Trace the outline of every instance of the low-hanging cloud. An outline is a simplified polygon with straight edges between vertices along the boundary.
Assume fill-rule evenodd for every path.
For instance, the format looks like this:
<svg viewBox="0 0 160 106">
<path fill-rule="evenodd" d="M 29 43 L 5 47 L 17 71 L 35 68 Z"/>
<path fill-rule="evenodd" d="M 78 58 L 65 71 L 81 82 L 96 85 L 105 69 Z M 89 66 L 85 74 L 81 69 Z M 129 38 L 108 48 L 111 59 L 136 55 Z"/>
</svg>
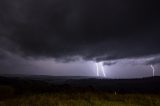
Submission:
<svg viewBox="0 0 160 106">
<path fill-rule="evenodd" d="M 114 61 L 107 61 L 102 64 L 104 65 L 108 65 L 109 66 L 114 65 L 118 62 Z"/>
</svg>

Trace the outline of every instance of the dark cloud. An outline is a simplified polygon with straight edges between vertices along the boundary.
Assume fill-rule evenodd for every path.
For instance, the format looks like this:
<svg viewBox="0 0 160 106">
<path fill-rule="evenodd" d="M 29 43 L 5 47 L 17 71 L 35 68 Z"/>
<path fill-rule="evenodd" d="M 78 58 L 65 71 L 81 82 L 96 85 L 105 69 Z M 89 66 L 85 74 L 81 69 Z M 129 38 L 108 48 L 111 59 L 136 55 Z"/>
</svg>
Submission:
<svg viewBox="0 0 160 106">
<path fill-rule="evenodd" d="M 84 59 L 101 61 L 99 60 L 108 60 L 124 58 L 147 56 L 149 55 L 160 54 L 159 43 L 160 37 L 159 39 L 160 31 L 159 33 L 160 23 L 159 6 L 157 0 L 107 0 L 103 1 L 91 0 L 38 0 L 40 1 L 32 0 L 0 0 L 0 39 L 4 38 L 7 39 L 8 44 L 12 43 L 12 49 L 8 46 L 3 47 L 3 49 L 7 49 L 11 51 L 18 51 L 21 55 L 25 56 L 42 57 L 52 57 L 58 59 L 63 59 L 72 57 L 76 56 L 80 56 L 84 58 Z M 14 47 L 17 50 L 13 50 Z"/>
<path fill-rule="evenodd" d="M 145 62 L 146 65 L 152 65 L 150 64 L 155 65 L 160 64 L 160 56 L 154 56 L 153 58 Z"/>
<path fill-rule="evenodd" d="M 108 65 L 109 66 L 114 65 L 118 62 L 114 61 L 107 61 L 102 64 L 104 65 Z"/>
</svg>

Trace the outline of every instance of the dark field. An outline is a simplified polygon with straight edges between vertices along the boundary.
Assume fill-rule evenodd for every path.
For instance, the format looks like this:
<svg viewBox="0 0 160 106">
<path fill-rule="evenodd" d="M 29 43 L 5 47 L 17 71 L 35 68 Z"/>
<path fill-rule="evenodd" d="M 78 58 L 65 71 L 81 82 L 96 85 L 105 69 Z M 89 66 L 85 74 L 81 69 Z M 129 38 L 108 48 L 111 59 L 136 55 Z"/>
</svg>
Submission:
<svg viewBox="0 0 160 106">
<path fill-rule="evenodd" d="M 126 79 L 120 80 L 106 79 L 100 79 L 84 77 L 62 77 L 40 76 L 7 76 L 5 76 L 0 77 L 0 106 L 160 106 L 160 78 L 158 77 L 153 78 L 135 79 Z"/>
</svg>

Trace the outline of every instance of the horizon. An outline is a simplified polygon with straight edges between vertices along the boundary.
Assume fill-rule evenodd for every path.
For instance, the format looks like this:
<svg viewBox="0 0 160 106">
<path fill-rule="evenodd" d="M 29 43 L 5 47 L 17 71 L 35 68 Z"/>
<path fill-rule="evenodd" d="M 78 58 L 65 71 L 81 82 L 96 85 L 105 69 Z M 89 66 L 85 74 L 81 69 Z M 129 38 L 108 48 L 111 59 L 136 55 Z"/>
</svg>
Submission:
<svg viewBox="0 0 160 106">
<path fill-rule="evenodd" d="M 62 78 L 63 79 L 64 78 L 75 79 L 73 78 L 78 79 L 99 79 L 114 80 L 127 80 L 142 79 L 146 79 L 151 78 L 152 79 L 156 78 L 160 78 L 160 76 L 151 76 L 139 77 L 133 78 L 135 77 L 131 78 L 109 78 L 98 76 L 100 77 L 96 76 L 72 76 L 74 75 L 70 76 L 69 75 L 61 76 L 47 75 L 43 75 L 29 74 L 0 74 L 0 77 L 43 77 L 56 78 L 54 77 L 58 78 Z"/>
</svg>

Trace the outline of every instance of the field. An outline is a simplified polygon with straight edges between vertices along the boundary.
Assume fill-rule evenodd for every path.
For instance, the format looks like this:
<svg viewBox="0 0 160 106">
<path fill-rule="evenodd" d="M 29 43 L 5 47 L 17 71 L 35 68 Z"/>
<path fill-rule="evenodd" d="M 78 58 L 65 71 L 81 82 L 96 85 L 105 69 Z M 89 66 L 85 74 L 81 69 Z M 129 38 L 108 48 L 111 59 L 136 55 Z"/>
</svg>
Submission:
<svg viewBox="0 0 160 106">
<path fill-rule="evenodd" d="M 61 84 L 49 83 L 45 81 L 39 80 L 33 80 L 33 78 L 30 79 L 26 78 L 21 79 L 21 78 L 0 77 L 0 106 L 160 106 L 160 90 L 158 85 L 159 83 L 159 78 L 155 79 L 151 79 L 135 80 L 113 80 L 91 79 L 87 79 L 73 80 L 65 81 Z M 92 85 L 97 85 L 95 86 Z"/>
<path fill-rule="evenodd" d="M 24 96 L 17 97 L 12 99 L 8 99 L 0 102 L 0 106 L 160 106 L 160 96 L 156 95 L 138 94 L 118 94 L 100 93 L 88 92 L 84 92 L 86 93 L 69 93 L 71 94 L 66 93 L 62 93 L 44 94 L 36 94 Z"/>
</svg>

